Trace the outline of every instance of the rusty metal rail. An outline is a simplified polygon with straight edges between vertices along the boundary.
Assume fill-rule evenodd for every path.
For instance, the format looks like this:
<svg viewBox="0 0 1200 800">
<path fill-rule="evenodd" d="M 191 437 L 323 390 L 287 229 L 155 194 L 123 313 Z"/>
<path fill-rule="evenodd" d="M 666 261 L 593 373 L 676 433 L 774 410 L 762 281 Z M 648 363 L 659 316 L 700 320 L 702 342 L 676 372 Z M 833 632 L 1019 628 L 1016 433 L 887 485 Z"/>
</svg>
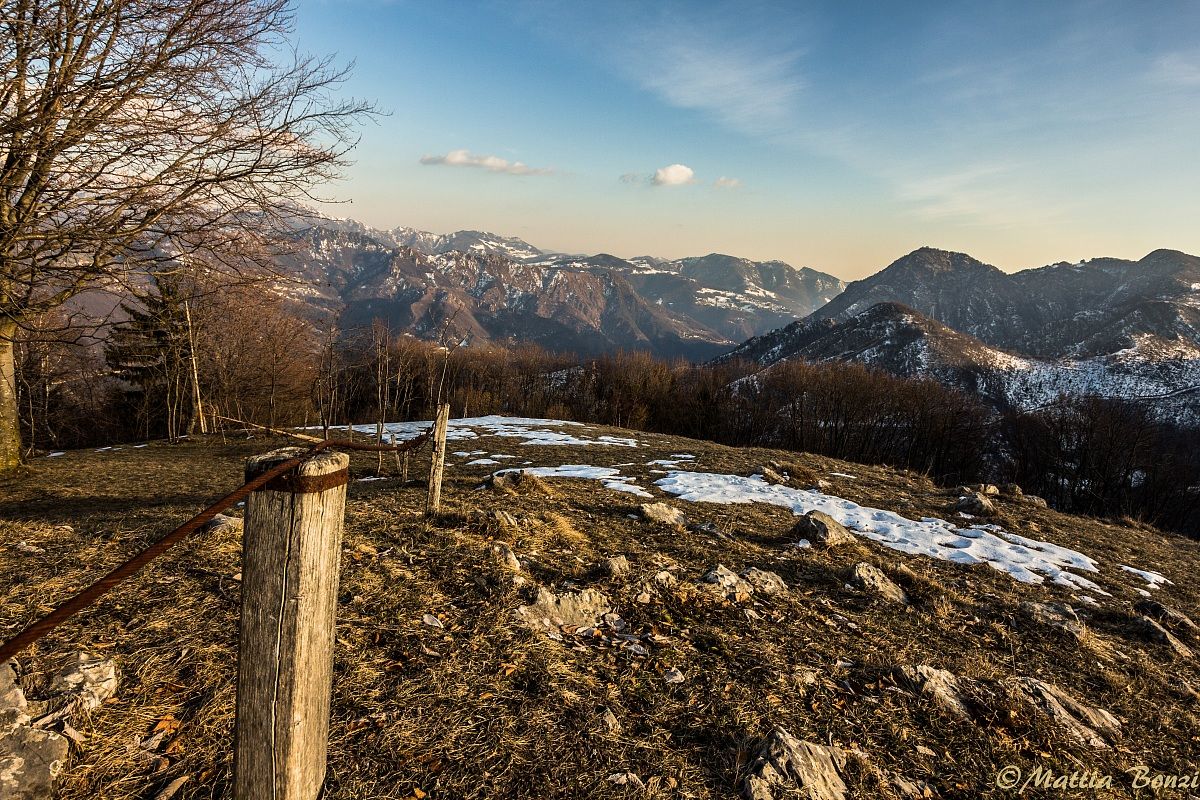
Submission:
<svg viewBox="0 0 1200 800">
<path fill-rule="evenodd" d="M 0 645 L 0 664 L 43 637 L 77 613 L 91 606 L 107 593 L 141 570 L 145 566 L 223 511 L 246 498 L 250 493 L 291 472 L 317 453 L 330 448 L 374 452 L 404 452 L 418 449 L 428 441 L 434 430 L 430 428 L 415 438 L 396 445 L 369 444 L 337 439 L 327 439 L 318 441 L 302 454 L 287 460 L 254 477 L 221 498 L 89 586 L 55 608 L 45 616 L 29 625 L 18 634 Z"/>
</svg>

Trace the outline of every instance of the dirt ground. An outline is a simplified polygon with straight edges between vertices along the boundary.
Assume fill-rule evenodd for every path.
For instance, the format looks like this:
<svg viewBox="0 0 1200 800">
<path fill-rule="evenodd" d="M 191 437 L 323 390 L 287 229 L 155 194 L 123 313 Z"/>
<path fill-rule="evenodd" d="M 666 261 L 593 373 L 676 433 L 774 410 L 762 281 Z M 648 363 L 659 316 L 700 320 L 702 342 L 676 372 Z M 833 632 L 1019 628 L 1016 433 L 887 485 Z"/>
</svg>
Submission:
<svg viewBox="0 0 1200 800">
<path fill-rule="evenodd" d="M 745 475 L 778 460 L 798 487 L 823 479 L 830 494 L 907 516 L 953 518 L 956 495 L 918 475 L 780 451 L 737 449 L 672 437 L 588 427 L 589 434 L 637 438 L 641 447 L 521 445 L 516 438 L 488 436 L 450 443 L 449 451 L 513 455 L 499 465 L 466 465 L 474 456 L 449 456 L 442 516 L 424 520 L 425 488 L 416 479 L 403 486 L 389 461 L 377 482 L 375 455 L 353 455 L 341 576 L 327 798 L 737 798 L 761 740 L 776 725 L 805 740 L 861 752 L 879 769 L 927 783 L 931 797 L 1005 796 L 995 779 L 1003 766 L 1112 774 L 1115 786 L 1077 796 L 1136 797 L 1125 770 L 1144 765 L 1154 773 L 1185 774 L 1200 770 L 1200 669 L 1140 632 L 1132 609 L 1146 583 L 1117 565 L 1130 564 L 1163 572 L 1173 583 L 1153 591 L 1154 600 L 1197 618 L 1200 544 L 1147 527 L 1075 517 L 1000 498 L 995 522 L 1012 532 L 1070 547 L 1096 558 L 1107 596 L 1091 607 L 1065 586 L 1023 584 L 983 564 L 970 567 L 899 553 L 867 540 L 845 548 L 795 548 L 792 512 L 779 506 L 686 503 L 653 489 L 654 497 L 682 510 L 694 526 L 687 530 L 639 519 L 640 498 L 589 480 L 547 478 L 544 491 L 498 492 L 480 485 L 499 466 L 616 465 L 646 490 L 663 474 L 647 461 L 693 453 L 688 469 Z M 177 777 L 188 776 L 177 798 L 226 798 L 231 781 L 241 537 L 195 536 L 16 659 L 26 693 L 35 698 L 63 655 L 79 648 L 115 659 L 122 679 L 116 697 L 74 725 L 81 735 L 59 784 L 61 798 L 151 798 Z M 9 636 L 239 483 L 245 458 L 285 444 L 282 439 L 238 436 L 37 458 L 21 476 L 0 482 L 0 638 Z M 1012 676 L 1038 677 L 1119 718 L 1122 735 L 1105 750 L 1077 742 L 998 688 Z M 644 646 L 634 649 L 608 631 L 559 631 L 555 639 L 518 621 L 513 610 L 536 599 L 539 586 L 558 592 L 597 588 Z M 973 697 L 975 719 L 964 721 L 895 684 L 895 667 L 927 663 L 994 688 Z M 701 576 L 715 565 L 772 570 L 789 584 L 787 592 L 729 601 L 702 587 Z M 874 563 L 906 590 L 910 604 L 890 604 L 847 583 L 854 563 Z M 1069 602 L 1087 627 L 1081 639 L 1032 620 L 1022 602 Z M 874 772 L 850 776 L 854 797 L 895 797 Z M 525 562 L 517 575 L 491 555 L 492 542 L 503 541 Z M 628 558 L 630 573 L 614 578 L 596 565 L 615 554 Z M 427 451 L 412 461 L 412 477 L 428 471 Z M 1060 797 L 1061 790 L 1029 788 L 1024 797 Z M 164 728 L 168 733 L 149 751 L 142 743 Z M 654 581 L 665 570 L 676 578 L 668 587 Z"/>
</svg>

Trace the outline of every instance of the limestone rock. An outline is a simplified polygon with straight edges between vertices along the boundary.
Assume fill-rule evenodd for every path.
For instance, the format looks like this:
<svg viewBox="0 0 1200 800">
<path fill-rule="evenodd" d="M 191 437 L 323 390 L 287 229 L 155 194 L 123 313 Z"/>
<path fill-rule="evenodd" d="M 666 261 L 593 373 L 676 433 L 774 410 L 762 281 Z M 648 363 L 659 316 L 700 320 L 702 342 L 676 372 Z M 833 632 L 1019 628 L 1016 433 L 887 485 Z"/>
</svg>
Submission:
<svg viewBox="0 0 1200 800">
<path fill-rule="evenodd" d="M 951 715 L 963 720 L 970 720 L 972 716 L 962 694 L 961 678 L 948 671 L 924 665 L 898 667 L 893 674 L 898 685 L 908 690 L 928 697 L 940 708 Z"/>
<path fill-rule="evenodd" d="M 767 483 L 776 484 L 788 484 L 788 479 L 769 466 L 763 466 L 759 471 L 762 477 Z"/>
<path fill-rule="evenodd" d="M 1112 739 L 1120 734 L 1120 722 L 1111 714 L 1105 710 L 1089 706 L 1075 699 L 1055 685 L 1031 677 L 1019 677 L 1010 681 L 1010 686 L 1019 698 L 1027 703 L 1049 719 L 1071 737 L 1094 748 L 1105 748 L 1109 746 L 1105 738 Z"/>
<path fill-rule="evenodd" d="M 244 521 L 242 518 L 233 517 L 222 514 L 217 514 L 213 519 L 206 523 L 200 528 L 199 533 L 206 535 L 239 534 L 243 531 Z"/>
<path fill-rule="evenodd" d="M 974 515 L 983 516 L 990 516 L 994 515 L 996 510 L 994 504 L 987 495 L 976 491 L 964 495 L 959 498 L 955 505 L 956 510 Z"/>
<path fill-rule="evenodd" d="M 753 586 L 723 565 L 719 564 L 710 570 L 701 578 L 702 583 L 715 588 L 722 596 L 734 602 L 742 602 L 748 599 L 753 592 Z"/>
<path fill-rule="evenodd" d="M 523 565 L 510 546 L 504 542 L 494 541 L 489 546 L 489 552 L 496 561 L 503 566 L 515 572 L 519 572 L 523 569 Z"/>
<path fill-rule="evenodd" d="M 765 595 L 772 595 L 786 592 L 788 587 L 785 581 L 776 573 L 756 568 L 749 568 L 741 573 L 741 578 L 751 585 L 753 592 Z"/>
<path fill-rule="evenodd" d="M 1035 622 L 1059 630 L 1076 639 L 1081 638 L 1084 634 L 1085 628 L 1073 609 L 1067 604 L 1055 602 L 1047 603 L 1024 602 L 1021 606 L 1022 610 Z"/>
<path fill-rule="evenodd" d="M 857 544 L 857 537 L 830 515 L 819 511 L 810 511 L 799 519 L 788 534 L 800 538 L 807 539 L 814 544 L 829 547 Z"/>
<path fill-rule="evenodd" d="M 1024 494 L 1019 497 L 1020 502 L 1037 507 L 1044 508 L 1048 507 L 1047 500 L 1035 495 Z"/>
<path fill-rule="evenodd" d="M 618 578 L 628 574 L 631 568 L 628 559 L 623 555 L 618 555 L 603 560 L 598 565 L 601 572 L 613 578 Z"/>
<path fill-rule="evenodd" d="M 1022 488 L 1017 483 L 1007 483 L 1000 486 L 1000 495 L 1012 498 L 1018 498 L 1024 495 Z"/>
<path fill-rule="evenodd" d="M 62 667 L 51 679 L 49 690 L 51 713 L 37 720 L 37 725 L 44 725 L 51 721 L 71 717 L 78 713 L 91 711 L 101 706 L 105 700 L 115 695 L 118 683 L 114 661 L 77 650 L 67 657 Z"/>
<path fill-rule="evenodd" d="M 654 575 L 652 580 L 657 587 L 665 589 L 675 586 L 679 581 L 674 574 L 666 570 L 661 570 Z"/>
<path fill-rule="evenodd" d="M 1173 632 L 1195 638 L 1200 634 L 1200 628 L 1190 617 L 1175 609 L 1164 605 L 1154 600 L 1146 598 L 1141 600 L 1134 604 L 1133 609 L 1142 615 L 1156 620 Z"/>
<path fill-rule="evenodd" d="M 599 732 L 614 735 L 619 733 L 622 728 L 620 721 L 610 708 L 605 707 L 603 711 L 597 718 L 596 727 Z"/>
<path fill-rule="evenodd" d="M 46 800 L 52 797 L 54 780 L 61 772 L 67 758 L 69 745 L 66 738 L 52 731 L 30 727 L 27 702 L 10 663 L 0 664 L 0 797 L 4 800 Z"/>
<path fill-rule="evenodd" d="M 805 800 L 846 800 L 850 791 L 843 776 L 848 759 L 842 749 L 799 740 L 781 727 L 776 727 L 765 740 L 749 769 L 742 788 L 743 796 L 748 800 L 784 800 L 788 798 L 801 798 Z"/>
<path fill-rule="evenodd" d="M 558 595 L 541 586 L 536 600 L 532 605 L 521 606 L 516 609 L 517 617 L 535 629 L 552 630 L 565 626 L 582 627 L 597 626 L 604 615 L 611 611 L 608 598 L 603 594 L 593 589 L 585 589 L 579 592 L 566 592 Z"/>
<path fill-rule="evenodd" d="M 850 578 L 851 584 L 866 592 L 876 595 L 888 601 L 907 605 L 908 599 L 903 589 L 878 568 L 866 562 L 860 562 L 853 567 Z"/>
<path fill-rule="evenodd" d="M 1138 617 L 1137 623 L 1139 631 L 1149 640 L 1165 645 L 1170 649 L 1174 656 L 1185 659 L 1192 659 L 1194 655 L 1193 651 L 1157 621 L 1146 616 Z"/>
<path fill-rule="evenodd" d="M 648 521 L 680 528 L 686 527 L 686 518 L 682 511 L 666 503 L 658 502 L 640 505 L 641 516 Z"/>
</svg>

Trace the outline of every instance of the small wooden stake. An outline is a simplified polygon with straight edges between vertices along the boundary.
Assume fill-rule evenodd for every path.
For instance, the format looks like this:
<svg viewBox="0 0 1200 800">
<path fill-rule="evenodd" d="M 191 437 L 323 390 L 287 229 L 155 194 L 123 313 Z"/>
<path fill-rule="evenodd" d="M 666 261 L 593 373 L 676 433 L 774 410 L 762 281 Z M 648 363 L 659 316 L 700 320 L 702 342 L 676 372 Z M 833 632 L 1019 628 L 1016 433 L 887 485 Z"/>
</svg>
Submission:
<svg viewBox="0 0 1200 800">
<path fill-rule="evenodd" d="M 234 797 L 238 800 L 316 800 L 325 779 L 339 559 L 345 507 L 348 455 L 325 450 L 302 464 L 295 472 L 274 480 L 248 497 L 244 527 L 241 622 L 238 669 Z M 283 460 L 305 452 L 302 448 L 284 448 L 248 460 L 246 477 L 255 476 Z"/>
<path fill-rule="evenodd" d="M 439 406 L 434 431 L 432 445 L 433 452 L 429 482 L 428 498 L 426 511 L 427 515 L 435 515 L 440 511 L 441 489 L 444 469 L 447 432 L 450 410 L 449 404 L 443 404 Z"/>
</svg>

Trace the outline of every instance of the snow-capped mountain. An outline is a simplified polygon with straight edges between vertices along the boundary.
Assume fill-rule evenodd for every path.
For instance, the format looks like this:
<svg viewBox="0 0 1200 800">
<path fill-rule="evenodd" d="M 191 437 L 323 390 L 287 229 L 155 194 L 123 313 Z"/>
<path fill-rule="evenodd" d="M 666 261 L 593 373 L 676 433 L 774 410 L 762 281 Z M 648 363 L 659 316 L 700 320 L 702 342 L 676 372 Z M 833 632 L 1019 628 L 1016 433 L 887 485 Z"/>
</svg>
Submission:
<svg viewBox="0 0 1200 800">
<path fill-rule="evenodd" d="M 440 235 L 404 228 L 381 232 L 351 221 L 311 217 L 297 227 L 297 247 L 288 264 L 301 278 L 286 289 L 297 299 L 327 315 L 340 314 L 343 327 L 369 324 L 374 319 L 384 319 L 396 330 L 427 337 L 456 336 L 474 341 L 533 342 L 552 349 L 592 354 L 620 349 L 639 349 L 665 356 L 709 358 L 752 336 L 809 313 L 842 290 L 842 281 L 811 269 L 796 269 L 781 262 L 757 262 L 720 255 L 671 261 L 647 256 L 626 260 L 609 255 L 577 256 L 547 253 L 519 239 L 474 231 Z"/>
<path fill-rule="evenodd" d="M 1200 423 L 1200 347 L 1184 343 L 1165 344 L 1159 336 L 1135 333 L 1131 347 L 1110 353 L 1079 358 L 1035 358 L 994 348 L 972 336 L 954 330 L 899 303 L 883 301 L 847 318 L 825 319 L 819 314 L 749 341 L 722 358 L 747 358 L 768 367 L 792 359 L 816 362 L 841 361 L 860 363 L 903 377 L 929 378 L 984 398 L 998 408 L 1032 410 L 1046 406 L 1063 396 L 1096 396 L 1144 404 L 1163 419 L 1190 424 Z"/>
<path fill-rule="evenodd" d="M 1105 258 L 1072 264 L 1062 263 L 1008 274 L 961 253 L 921 247 L 872 276 L 850 284 L 842 294 L 816 312 L 816 317 L 845 320 L 880 302 L 899 302 L 956 330 L 971 335 L 993 346 L 1035 356 L 1083 358 L 1108 354 L 1138 346 L 1149 346 L 1148 336 L 1165 344 L 1200 345 L 1200 258 L 1171 250 L 1157 250 L 1138 261 Z"/>
</svg>

